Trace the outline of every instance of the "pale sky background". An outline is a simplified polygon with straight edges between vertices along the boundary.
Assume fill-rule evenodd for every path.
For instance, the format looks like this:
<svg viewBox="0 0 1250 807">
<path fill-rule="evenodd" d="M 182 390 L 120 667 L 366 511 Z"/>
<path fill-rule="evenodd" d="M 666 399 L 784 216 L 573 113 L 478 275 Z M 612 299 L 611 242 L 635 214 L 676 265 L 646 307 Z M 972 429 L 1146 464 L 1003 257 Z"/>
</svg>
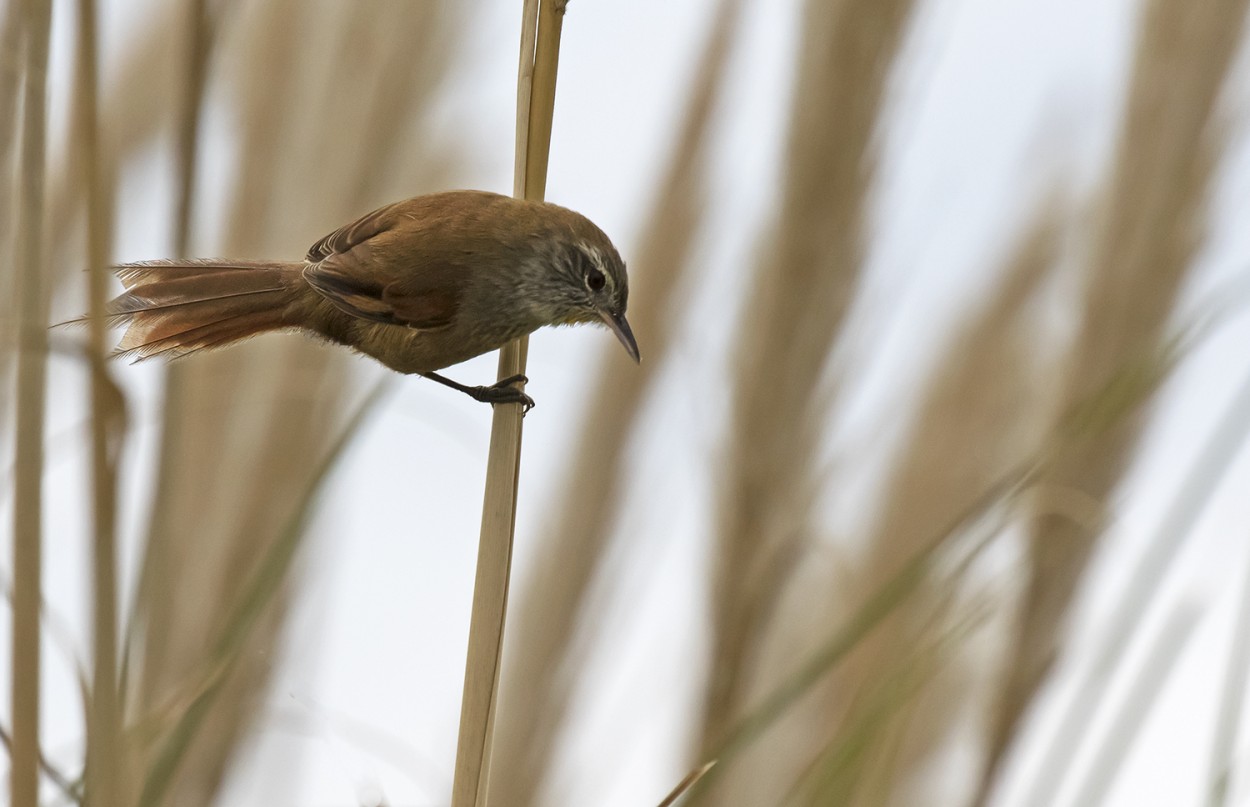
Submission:
<svg viewBox="0 0 1250 807">
<path fill-rule="evenodd" d="M 405 378 L 339 469 L 303 561 L 309 577 L 268 702 L 270 715 L 221 802 L 232 805 L 439 805 L 449 793 L 490 413 L 432 384 Z M 874 219 L 869 282 L 855 316 L 861 343 L 847 360 L 866 383 L 848 404 L 845 430 L 873 435 L 895 431 L 904 411 L 893 404 L 981 289 L 1032 204 L 1057 174 L 1071 179 L 1075 195 L 1096 183 L 1115 132 L 1137 4 L 1128 0 L 933 0 L 926 4 L 897 84 Z M 637 466 L 622 533 L 630 549 L 606 595 L 611 639 L 628 638 L 626 651 L 596 650 L 594 697 L 583 697 L 559 783 L 565 804 L 652 805 L 685 773 L 689 709 L 701 669 L 703 563 L 719 421 L 707 418 L 707 395 L 724 388 L 726 335 L 769 197 L 786 114 L 798 0 L 751 3 L 736 45 L 731 97 L 720 111 L 718 166 L 694 307 L 632 452 Z M 712 0 L 573 1 L 565 22 L 548 198 L 584 212 L 609 232 L 628 260 L 708 28 Z M 1152 625 L 1183 600 L 1201 608 L 1201 622 L 1107 803 L 1116 807 L 1202 804 L 1207 748 L 1250 532 L 1250 460 L 1243 450 L 1158 598 Z M 1250 322 L 1239 314 L 1189 357 L 1166 389 L 1161 410 L 1077 619 L 1075 654 L 1043 704 L 1062 697 L 1119 589 L 1198 447 L 1250 368 Z M 530 344 L 530 392 L 540 404 L 526 420 L 515 579 L 522 582 L 555 485 L 595 362 L 620 346 L 604 330 L 563 330 L 537 333 Z M 507 192 L 511 185 L 518 2 L 479 3 L 443 118 L 448 135 L 464 139 L 476 156 L 467 184 Z M 77 426 L 82 379 L 68 362 L 53 363 L 46 582 L 51 603 L 83 649 L 86 569 Z M 1247 279 L 1250 152 L 1246 147 L 1247 59 L 1241 58 L 1231 102 L 1234 140 L 1214 204 L 1212 248 L 1204 255 L 1194 305 L 1227 282 Z M 126 178 L 119 258 L 156 257 L 165 246 L 161 199 L 140 203 L 153 187 L 168 195 L 167 156 L 155 155 L 150 166 Z M 51 645 L 45 657 L 50 694 L 44 725 L 54 758 L 77 759 L 81 716 L 65 652 Z M 133 397 L 135 429 L 127 458 L 130 491 L 148 488 L 160 367 L 147 365 L 117 370 Z M 104 53 L 114 53 L 155 0 L 112 0 Z M 495 373 L 493 355 L 458 367 L 454 377 L 481 384 Z M 132 492 L 125 516 L 132 550 L 144 511 Z M 409 537 L 396 532 L 416 509 L 429 526 Z M 58 18 L 56 51 L 64 55 L 70 19 Z M 8 619 L 0 626 L 1 652 L 8 652 Z M 1013 805 L 1018 795 L 1009 786 L 998 804 Z M 1028 736 L 1045 740 L 1045 719 Z M 52 77 L 63 92 L 65 64 Z"/>
</svg>

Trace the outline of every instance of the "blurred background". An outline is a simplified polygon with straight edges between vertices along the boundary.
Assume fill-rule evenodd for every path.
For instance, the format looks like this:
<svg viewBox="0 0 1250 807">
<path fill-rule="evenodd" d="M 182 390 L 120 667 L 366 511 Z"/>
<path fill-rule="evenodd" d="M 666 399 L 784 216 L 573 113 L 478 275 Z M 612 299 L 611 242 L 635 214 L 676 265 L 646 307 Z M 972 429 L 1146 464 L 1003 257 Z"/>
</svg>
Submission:
<svg viewBox="0 0 1250 807">
<path fill-rule="evenodd" d="M 613 237 L 631 269 L 631 319 L 645 360 L 636 368 L 602 329 L 551 330 L 533 336 L 512 593 L 491 780 L 491 805 L 655 805 L 694 766 L 720 761 L 685 803 L 717 805 L 993 806 L 1250 804 L 1244 698 L 1250 658 L 1250 326 L 1247 0 L 637 0 L 618 4 L 573 0 L 565 20 L 547 198 L 588 215 Z M 117 680 L 109 689 L 122 729 L 104 743 L 121 805 L 444 805 L 450 791 L 490 419 L 487 406 L 295 335 L 277 335 L 173 364 L 111 365 L 110 446 L 117 463 Z M 2 0 L 0 11 L 0 217 L 3 416 L 13 423 L 21 322 L 58 323 L 88 310 L 89 253 L 117 261 L 188 255 L 293 259 L 337 226 L 385 202 L 445 188 L 510 189 L 520 3 L 501 0 L 102 0 L 99 6 L 99 139 L 95 159 L 85 147 L 79 3 L 51 2 L 43 287 L 29 306 L 19 249 L 31 202 L 23 130 L 32 38 L 25 2 Z M 92 648 L 101 610 L 91 487 L 90 377 L 84 329 L 50 330 L 41 461 L 8 459 L 6 482 L 43 479 L 42 802 L 81 802 L 83 764 L 102 690 Z M 29 648 L 0 620 L 3 688 Z M 467 384 L 492 381 L 496 359 L 487 355 L 451 373 Z M 0 578 L 13 587 L 13 527 L 4 529 Z M 12 525 L 13 483 L 0 502 Z"/>
</svg>

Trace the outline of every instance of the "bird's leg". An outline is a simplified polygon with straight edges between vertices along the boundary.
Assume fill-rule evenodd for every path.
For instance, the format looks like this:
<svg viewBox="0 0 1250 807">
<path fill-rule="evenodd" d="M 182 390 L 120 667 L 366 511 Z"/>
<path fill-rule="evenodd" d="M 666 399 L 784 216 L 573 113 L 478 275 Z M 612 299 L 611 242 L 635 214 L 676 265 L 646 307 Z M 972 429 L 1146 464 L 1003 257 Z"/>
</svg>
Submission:
<svg viewBox="0 0 1250 807">
<path fill-rule="evenodd" d="M 424 377 L 466 394 L 478 401 L 492 404 L 507 403 L 517 403 L 523 405 L 523 414 L 534 407 L 535 402 L 527 395 L 513 385 L 526 383 L 528 379 L 523 375 L 515 375 L 501 380 L 491 386 L 471 386 L 461 384 L 434 372 L 420 373 Z"/>
</svg>

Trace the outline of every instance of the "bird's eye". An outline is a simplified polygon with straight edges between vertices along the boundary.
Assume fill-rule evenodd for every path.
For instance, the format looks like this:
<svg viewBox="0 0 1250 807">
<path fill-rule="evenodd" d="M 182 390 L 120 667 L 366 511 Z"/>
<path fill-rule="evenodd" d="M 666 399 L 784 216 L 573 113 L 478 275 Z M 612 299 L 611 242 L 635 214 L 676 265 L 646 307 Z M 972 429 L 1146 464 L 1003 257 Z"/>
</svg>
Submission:
<svg viewBox="0 0 1250 807">
<path fill-rule="evenodd" d="M 596 268 L 590 268 L 587 273 L 586 278 L 586 283 L 589 289 L 593 291 L 599 291 L 604 288 L 606 281 L 604 274 Z"/>
</svg>

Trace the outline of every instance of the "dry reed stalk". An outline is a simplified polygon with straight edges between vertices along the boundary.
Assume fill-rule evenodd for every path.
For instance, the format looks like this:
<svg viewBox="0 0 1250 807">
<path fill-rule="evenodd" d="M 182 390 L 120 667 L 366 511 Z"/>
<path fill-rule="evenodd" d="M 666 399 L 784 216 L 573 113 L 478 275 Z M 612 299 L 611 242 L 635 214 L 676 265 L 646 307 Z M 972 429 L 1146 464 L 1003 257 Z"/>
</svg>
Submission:
<svg viewBox="0 0 1250 807">
<path fill-rule="evenodd" d="M 75 109 L 75 125 L 80 143 L 87 214 L 86 275 L 88 279 L 89 323 L 88 361 L 91 379 L 89 397 L 91 417 L 91 507 L 93 515 L 92 674 L 87 732 L 86 789 L 94 806 L 117 807 L 130 801 L 120 788 L 124 762 L 118 682 L 117 621 L 118 607 L 116 525 L 117 513 L 117 464 L 124 435 L 124 404 L 106 365 L 110 348 L 107 342 L 106 306 L 108 295 L 108 262 L 113 222 L 112 187 L 101 170 L 98 104 L 98 45 L 95 0 L 78 0 L 79 25 Z"/>
<path fill-rule="evenodd" d="M 691 791 L 716 764 L 715 760 L 705 763 L 689 773 L 679 783 L 661 802 L 657 807 L 673 807 L 682 796 Z"/>
<path fill-rule="evenodd" d="M 174 220 L 173 252 L 176 257 L 187 257 L 189 253 L 194 202 L 197 184 L 196 160 L 199 153 L 199 137 L 210 48 L 215 38 L 214 20 L 210 17 L 207 0 L 188 0 L 185 7 L 186 29 L 179 42 L 187 49 L 183 65 L 183 90 L 177 97 L 178 105 L 176 136 L 176 169 L 177 185 Z"/>
<path fill-rule="evenodd" d="M 496 407 L 493 411 L 478 556 L 473 595 L 452 792 L 452 804 L 473 807 L 488 801 L 495 717 L 511 571 L 523 414 L 519 407 Z M 514 197 L 526 198 L 534 109 L 534 90 L 540 11 L 540 0 L 524 0 L 519 53 L 514 164 Z M 525 372 L 529 338 L 524 337 L 500 350 L 497 375 L 501 379 Z"/>
<path fill-rule="evenodd" d="M 1072 351 L 1055 427 L 1057 441 L 1072 430 L 1070 413 L 1087 405 L 1115 375 L 1154 355 L 1202 234 L 1201 214 L 1218 148 L 1212 141 L 1218 97 L 1244 28 L 1248 0 L 1219 0 L 1199 6 L 1179 0 L 1153 0 L 1145 10 L 1121 137 L 1103 199 L 1102 218 L 1090 259 L 1079 330 Z M 1018 724 L 1055 658 L 1069 605 L 1101 530 L 1054 514 L 1037 512 L 1032 522 L 1030 577 L 998 707 L 990 732 L 988 764 L 978 800 L 983 803 Z M 1121 478 L 1140 434 L 1140 417 L 1131 416 L 1136 400 L 1112 402 L 1122 412 L 1115 423 L 1088 435 L 1062 453 L 1045 487 L 1072 491 L 1103 508 Z M 1068 767 L 1060 759 L 1074 749 L 1054 747 L 1055 763 L 1046 765 L 1049 776 Z"/>
<path fill-rule="evenodd" d="M 885 482 L 879 520 L 866 540 L 866 550 L 839 595 L 844 609 L 867 597 L 928 539 L 934 524 L 945 523 L 994 480 L 1036 453 L 1045 427 L 1044 385 L 1031 368 L 1038 367 L 1037 337 L 1026 314 L 1038 288 L 1054 265 L 1058 236 L 1054 206 L 1043 209 L 1016 249 L 1004 278 L 981 310 L 962 327 L 931 374 L 928 388 L 920 395 L 910 432 Z M 908 803 L 906 771 L 918 769 L 942 742 L 969 691 L 974 674 L 954 658 L 941 665 L 943 675 L 926 683 L 926 692 L 893 715 L 892 724 L 862 756 L 866 775 L 886 791 L 874 795 L 882 803 Z M 920 587 L 905 606 L 833 676 L 829 709 L 819 712 L 827 726 L 842 730 L 829 714 L 841 714 L 848 721 L 859 709 L 857 701 L 906 662 L 913 649 L 964 609 L 954 598 L 960 580 L 934 581 Z M 872 793 L 847 804 L 872 803 Z"/>
<path fill-rule="evenodd" d="M 45 235 L 45 163 L 47 75 L 51 12 L 51 0 L 25 0 L 23 26 L 24 78 L 16 235 L 17 313 L 16 407 L 13 506 L 13 615 L 11 701 L 12 739 L 10 790 L 12 805 L 36 805 L 38 800 L 40 692 L 40 622 L 42 565 L 43 445 L 46 388 L 47 310 Z"/>
<path fill-rule="evenodd" d="M 7 2 L 4 7 L 0 23 L 0 249 L 5 260 L 14 261 L 12 237 L 14 230 L 17 200 L 15 193 L 16 168 L 14 154 L 21 122 L 18 104 L 22 73 L 22 2 Z M 8 378 L 16 335 L 14 320 L 17 272 L 0 273 L 0 343 L 0 378 Z M 0 416 L 7 422 L 10 414 L 11 396 L 0 394 Z"/>
<path fill-rule="evenodd" d="M 493 413 L 466 665 L 452 795 L 452 807 L 478 807 L 488 802 L 494 726 L 510 580 L 521 450 L 523 409 L 518 405 L 496 406 Z M 560 39 L 567 0 L 526 0 L 523 10 L 518 80 L 517 142 L 514 195 L 525 199 L 544 199 L 554 110 Z M 524 337 L 500 349 L 498 379 L 525 373 L 528 339 Z"/>
<path fill-rule="evenodd" d="M 79 803 L 82 799 L 82 791 L 81 782 L 72 781 L 51 764 L 42 753 L 39 760 L 40 773 L 60 791 L 68 803 Z M 0 726 L 0 744 L 9 755 L 12 751 L 12 738 L 4 728 Z"/>
<path fill-rule="evenodd" d="M 913 6 L 910 0 L 811 0 L 804 8 L 796 84 L 777 227 L 762 255 L 739 331 L 732 392 L 731 430 L 721 490 L 711 608 L 712 655 L 698 743 L 700 758 L 708 757 L 743 711 L 752 686 L 758 651 L 795 561 L 810 539 L 808 518 L 815 480 L 813 451 L 823 433 L 822 382 L 833 347 L 860 277 L 865 203 L 873 172 L 873 136 L 891 68 Z M 716 804 L 763 803 L 749 794 L 748 783 L 736 778 L 712 799 Z"/>
<path fill-rule="evenodd" d="M 352 385 L 345 380 L 347 356 L 299 338 L 270 337 L 172 366 L 157 504 L 143 562 L 140 591 L 130 639 L 133 691 L 132 725 L 148 728 L 142 765 L 150 803 L 197 804 L 211 802 L 243 737 L 259 715 L 256 705 L 269 676 L 291 592 L 289 558 L 298 550 L 298 535 L 290 540 L 286 528 L 308 505 L 314 473 L 341 423 Z M 238 175 L 220 255 L 299 255 L 306 244 L 336 224 L 384 201 L 381 164 L 390 170 L 386 179 L 413 192 L 457 163 L 457 156 L 413 149 L 392 131 L 371 126 L 410 127 L 426 110 L 447 66 L 448 45 L 414 51 L 413 42 L 456 42 L 460 14 L 433 4 L 310 4 L 289 0 L 243 7 L 237 24 L 220 29 L 218 63 L 232 68 L 226 97 L 241 122 Z M 223 667 L 206 637 L 242 636 Z M 244 609 L 238 580 L 254 578 L 263 601 Z M 233 623 L 247 614 L 247 629 Z"/>
<path fill-rule="evenodd" d="M 668 318 L 674 295 L 691 268 L 690 255 L 702 215 L 711 120 L 723 86 L 723 76 L 742 0 L 722 2 L 692 85 L 692 95 L 676 146 L 658 187 L 631 266 L 630 317 L 637 333 L 646 334 L 647 356 L 642 365 L 625 367 L 625 360 L 615 349 L 605 358 L 585 411 L 594 414 L 583 421 L 565 477 L 576 482 L 557 487 L 571 493 L 549 509 L 557 515 L 541 547 L 509 634 L 498 734 L 497 776 L 493 779 L 497 797 L 516 807 L 538 803 L 542 780 L 554 764 L 556 746 L 573 690 L 572 677 L 583 648 L 576 637 L 589 612 L 587 592 L 607 553 L 613 523 L 626 488 L 624 448 L 635 427 L 642 399 L 653 383 L 672 344 L 676 324 Z"/>
<path fill-rule="evenodd" d="M 14 176 L 14 153 L 20 127 L 20 120 L 18 100 L 22 88 L 23 48 L 23 6 L 20 2 L 6 3 L 0 18 L 0 121 L 6 121 L 5 125 L 0 127 L 0 243 L 7 243 L 12 231 L 12 217 L 15 213 Z"/>
</svg>

